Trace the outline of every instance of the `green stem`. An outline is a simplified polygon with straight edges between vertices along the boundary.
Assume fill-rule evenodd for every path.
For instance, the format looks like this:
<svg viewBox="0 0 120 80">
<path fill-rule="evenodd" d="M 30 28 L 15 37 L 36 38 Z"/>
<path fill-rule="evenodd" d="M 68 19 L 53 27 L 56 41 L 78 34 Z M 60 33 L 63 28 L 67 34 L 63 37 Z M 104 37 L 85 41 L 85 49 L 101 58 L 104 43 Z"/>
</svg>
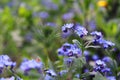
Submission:
<svg viewBox="0 0 120 80">
<path fill-rule="evenodd" d="M 15 72 L 11 70 L 6 67 L 7 70 L 14 75 L 17 79 L 17 80 L 21 80 L 21 79 Z"/>
</svg>

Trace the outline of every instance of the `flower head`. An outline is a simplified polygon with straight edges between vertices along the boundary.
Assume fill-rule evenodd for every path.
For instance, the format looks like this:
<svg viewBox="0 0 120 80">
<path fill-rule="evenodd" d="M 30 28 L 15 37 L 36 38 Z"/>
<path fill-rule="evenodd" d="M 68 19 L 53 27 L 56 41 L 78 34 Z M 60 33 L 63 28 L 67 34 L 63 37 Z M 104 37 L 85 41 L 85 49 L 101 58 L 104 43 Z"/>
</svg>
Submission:
<svg viewBox="0 0 120 80">
<path fill-rule="evenodd" d="M 57 76 L 57 75 L 54 70 L 50 69 L 49 68 L 46 72 L 45 70 L 46 74 L 47 74 L 53 77 Z"/>
<path fill-rule="evenodd" d="M 74 61 L 72 58 L 64 58 L 64 62 L 67 67 L 71 67 L 73 65 Z"/>
<path fill-rule="evenodd" d="M 0 80 L 15 80 L 15 77 L 13 76 L 9 78 L 0 78 Z"/>
<path fill-rule="evenodd" d="M 15 67 L 16 63 L 11 61 L 11 59 L 6 55 L 1 55 L 0 58 L 0 73 L 2 73 L 2 69 L 3 71 L 4 67 L 8 67 L 9 66 L 11 70 Z"/>
<path fill-rule="evenodd" d="M 82 54 L 80 47 L 79 49 L 76 45 L 72 44 L 66 43 L 65 44 L 64 43 L 62 47 L 58 49 L 58 54 L 63 56 L 72 57 L 74 56 L 77 57 L 81 56 L 81 52 Z"/>
<path fill-rule="evenodd" d="M 81 27 L 79 24 L 68 23 L 70 24 L 65 24 L 62 28 L 62 32 L 67 33 L 69 31 L 71 31 L 78 35 L 78 36 L 82 38 L 83 36 L 87 35 L 88 31 L 86 29 L 86 27 L 85 29 L 82 25 Z"/>
<path fill-rule="evenodd" d="M 115 76 L 107 76 L 107 80 L 116 80 Z"/>
<path fill-rule="evenodd" d="M 31 59 L 33 60 L 25 60 L 21 63 L 20 68 L 23 72 L 24 70 L 25 75 L 26 74 L 32 69 L 37 69 L 39 73 L 41 70 L 42 72 L 43 64 L 44 63 Z"/>
<path fill-rule="evenodd" d="M 103 37 L 102 33 L 97 31 L 92 32 L 90 33 L 93 37 L 94 35 L 96 39 L 99 39 Z"/>
<path fill-rule="evenodd" d="M 45 19 L 49 17 L 49 14 L 46 12 L 44 11 L 39 13 L 40 18 Z"/>
<path fill-rule="evenodd" d="M 77 24 L 78 25 L 75 25 L 74 31 L 78 36 L 82 38 L 83 36 L 87 35 L 88 32 L 84 27 Z"/>
<path fill-rule="evenodd" d="M 110 68 L 107 68 L 107 67 L 104 61 L 98 60 L 95 62 L 96 64 L 95 68 L 94 66 L 94 71 L 98 71 L 103 73 L 108 72 L 110 72 Z"/>
<path fill-rule="evenodd" d="M 111 58 L 106 56 L 106 58 L 105 56 L 102 60 L 105 62 L 111 62 L 113 60 Z"/>
<path fill-rule="evenodd" d="M 69 30 L 73 28 L 74 24 L 72 23 L 68 23 L 70 24 L 64 24 L 66 25 L 62 26 L 62 30 L 63 32 L 67 32 Z"/>
<path fill-rule="evenodd" d="M 69 70 L 63 70 L 58 73 L 60 76 L 61 76 L 65 75 L 68 71 Z"/>
<path fill-rule="evenodd" d="M 68 13 L 63 14 L 62 18 L 64 19 L 62 20 L 69 20 L 73 18 L 74 17 L 74 13 L 70 12 Z"/>
<path fill-rule="evenodd" d="M 104 49 L 106 49 L 115 45 L 115 44 L 110 41 L 108 41 L 104 39 L 103 38 L 102 33 L 100 32 L 95 31 L 90 34 L 94 37 L 92 41 L 93 41 L 94 44 L 98 44 L 102 45 Z"/>
</svg>

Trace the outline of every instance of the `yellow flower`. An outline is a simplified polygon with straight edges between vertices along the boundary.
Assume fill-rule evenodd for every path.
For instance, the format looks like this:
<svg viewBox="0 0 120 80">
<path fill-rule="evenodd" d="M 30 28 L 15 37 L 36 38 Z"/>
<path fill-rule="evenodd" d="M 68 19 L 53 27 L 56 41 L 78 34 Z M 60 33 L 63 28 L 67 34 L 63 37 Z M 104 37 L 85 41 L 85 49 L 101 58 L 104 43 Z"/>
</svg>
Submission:
<svg viewBox="0 0 120 80">
<path fill-rule="evenodd" d="M 97 3 L 98 6 L 101 7 L 106 7 L 108 4 L 106 0 L 99 0 Z"/>
</svg>

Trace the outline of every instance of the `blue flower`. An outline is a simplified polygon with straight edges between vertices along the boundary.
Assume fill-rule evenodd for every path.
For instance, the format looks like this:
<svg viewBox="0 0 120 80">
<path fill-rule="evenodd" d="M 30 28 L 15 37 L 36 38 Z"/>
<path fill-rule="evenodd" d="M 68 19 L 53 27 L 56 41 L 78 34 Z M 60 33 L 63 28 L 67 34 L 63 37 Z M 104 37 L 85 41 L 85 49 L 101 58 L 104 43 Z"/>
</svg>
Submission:
<svg viewBox="0 0 120 80">
<path fill-rule="evenodd" d="M 74 17 L 74 13 L 73 12 L 69 12 L 64 14 L 63 13 L 62 19 L 65 20 L 69 20 L 73 18 Z"/>
<path fill-rule="evenodd" d="M 116 80 L 115 76 L 107 76 L 107 80 Z"/>
<path fill-rule="evenodd" d="M 11 61 L 11 59 L 6 55 L 1 55 L 0 58 L 0 73 L 2 73 L 2 69 L 3 71 L 4 67 L 8 67 L 9 66 L 11 70 L 15 67 L 16 63 Z"/>
<path fill-rule="evenodd" d="M 84 27 L 77 24 L 78 25 L 75 25 L 74 31 L 78 36 L 82 38 L 83 36 L 87 35 L 88 31 L 87 31 L 85 27 L 84 29 Z"/>
<path fill-rule="evenodd" d="M 85 56 L 89 56 L 90 54 L 90 52 L 86 50 L 85 49 L 84 54 Z"/>
<path fill-rule="evenodd" d="M 102 33 L 100 32 L 95 31 L 90 34 L 95 37 L 92 39 L 94 40 L 92 40 L 94 44 L 98 44 L 102 45 L 104 49 L 106 49 L 115 45 L 115 44 L 110 41 L 108 41 L 104 39 L 103 38 Z"/>
<path fill-rule="evenodd" d="M 102 33 L 97 31 L 96 31 L 89 33 L 93 36 L 95 36 L 95 39 L 99 39 L 103 37 Z"/>
<path fill-rule="evenodd" d="M 103 73 L 110 72 L 110 68 L 107 68 L 107 67 L 104 61 L 98 60 L 95 62 L 96 64 L 95 68 L 94 66 L 94 71 L 98 71 Z"/>
<path fill-rule="evenodd" d="M 39 71 L 38 72 L 42 73 L 41 72 L 44 66 L 43 67 L 43 63 L 32 59 L 33 60 L 25 60 L 21 63 L 20 68 L 25 74 L 29 74 L 28 73 L 31 69 L 35 69 Z"/>
<path fill-rule="evenodd" d="M 99 60 L 98 60 L 94 63 L 96 63 L 96 67 L 95 68 L 94 67 L 95 71 L 100 71 L 100 73 L 102 69 L 103 70 L 106 66 L 106 65 L 103 61 Z"/>
<path fill-rule="evenodd" d="M 57 25 L 53 22 L 48 22 L 44 25 L 52 27 L 56 27 Z"/>
<path fill-rule="evenodd" d="M 40 12 L 39 15 L 40 18 L 45 19 L 49 17 L 49 14 L 47 12 L 43 11 L 44 12 Z"/>
<path fill-rule="evenodd" d="M 64 62 L 67 67 L 71 67 L 73 65 L 74 61 L 72 58 L 64 58 Z"/>
<path fill-rule="evenodd" d="M 58 10 L 58 5 L 57 5 L 51 1 L 50 0 L 48 1 L 44 0 L 40 0 L 43 2 L 41 2 L 45 7 L 46 9 L 51 10 Z"/>
<path fill-rule="evenodd" d="M 50 69 L 49 69 L 45 71 L 47 75 L 48 73 L 48 75 L 53 77 L 57 76 L 57 75 L 54 70 Z"/>
<path fill-rule="evenodd" d="M 91 31 L 92 31 L 96 29 L 96 24 L 94 20 L 88 22 L 90 32 Z"/>
<path fill-rule="evenodd" d="M 53 77 L 47 74 L 46 73 L 44 80 L 55 80 Z"/>
<path fill-rule="evenodd" d="M 105 67 L 106 65 L 103 61 L 99 60 L 98 60 L 95 62 L 97 66 L 100 66 Z"/>
<path fill-rule="evenodd" d="M 72 44 L 66 43 L 65 44 L 64 43 L 62 47 L 58 49 L 58 54 L 64 56 L 70 57 L 74 56 L 77 57 L 81 56 L 82 51 L 80 50 L 81 49 L 76 46 L 77 45 Z"/>
<path fill-rule="evenodd" d="M 113 60 L 111 58 L 106 56 L 106 58 L 105 56 L 102 60 L 105 62 L 111 62 Z"/>
<path fill-rule="evenodd" d="M 105 68 L 100 71 L 104 73 L 106 72 L 110 72 L 110 68 Z"/>
<path fill-rule="evenodd" d="M 76 79 L 77 78 L 80 78 L 80 74 L 75 74 Z"/>
<path fill-rule="evenodd" d="M 13 76 L 9 78 L 0 78 L 0 80 L 15 80 L 15 77 Z M 21 80 L 22 80 L 22 79 L 21 78 Z"/>
<path fill-rule="evenodd" d="M 68 23 L 70 24 L 64 24 L 66 25 L 62 26 L 62 31 L 66 33 L 67 31 L 73 28 L 74 24 L 72 23 Z"/>
<path fill-rule="evenodd" d="M 103 41 L 103 45 L 104 49 L 108 49 L 106 48 L 111 47 L 115 45 L 115 44 L 109 41 L 105 41 L 104 43 Z"/>
<path fill-rule="evenodd" d="M 86 27 L 85 29 L 82 25 L 81 27 L 79 24 L 68 23 L 70 24 L 64 24 L 66 25 L 62 26 L 62 32 L 67 33 L 69 31 L 73 32 L 78 35 L 78 36 L 82 38 L 83 37 L 86 35 L 87 35 L 88 31 L 86 29 Z"/>
<path fill-rule="evenodd" d="M 65 75 L 68 71 L 69 70 L 63 70 L 58 73 L 60 76 L 61 76 Z"/>
<path fill-rule="evenodd" d="M 94 60 L 98 60 L 99 59 L 98 55 L 93 55 L 92 58 Z"/>
</svg>

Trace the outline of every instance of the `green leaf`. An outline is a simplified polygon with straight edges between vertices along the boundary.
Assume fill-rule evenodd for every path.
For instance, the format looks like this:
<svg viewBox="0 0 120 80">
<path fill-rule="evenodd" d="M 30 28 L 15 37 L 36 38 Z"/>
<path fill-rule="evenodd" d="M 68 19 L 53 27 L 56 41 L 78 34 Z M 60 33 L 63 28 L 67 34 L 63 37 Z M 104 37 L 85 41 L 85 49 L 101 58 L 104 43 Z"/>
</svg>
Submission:
<svg viewBox="0 0 120 80">
<path fill-rule="evenodd" d="M 97 73 L 93 79 L 94 80 L 108 80 L 106 78 L 99 73 Z"/>
<path fill-rule="evenodd" d="M 77 45 L 79 45 L 77 46 L 81 48 L 82 45 L 77 39 L 73 39 L 72 42 Z"/>
<path fill-rule="evenodd" d="M 75 78 L 72 79 L 75 80 L 79 80 L 81 79 Z"/>
<path fill-rule="evenodd" d="M 86 65 L 86 62 L 85 57 L 79 57 L 81 58 L 76 58 L 74 63 L 74 67 L 78 68 L 82 68 L 85 63 Z"/>
</svg>

